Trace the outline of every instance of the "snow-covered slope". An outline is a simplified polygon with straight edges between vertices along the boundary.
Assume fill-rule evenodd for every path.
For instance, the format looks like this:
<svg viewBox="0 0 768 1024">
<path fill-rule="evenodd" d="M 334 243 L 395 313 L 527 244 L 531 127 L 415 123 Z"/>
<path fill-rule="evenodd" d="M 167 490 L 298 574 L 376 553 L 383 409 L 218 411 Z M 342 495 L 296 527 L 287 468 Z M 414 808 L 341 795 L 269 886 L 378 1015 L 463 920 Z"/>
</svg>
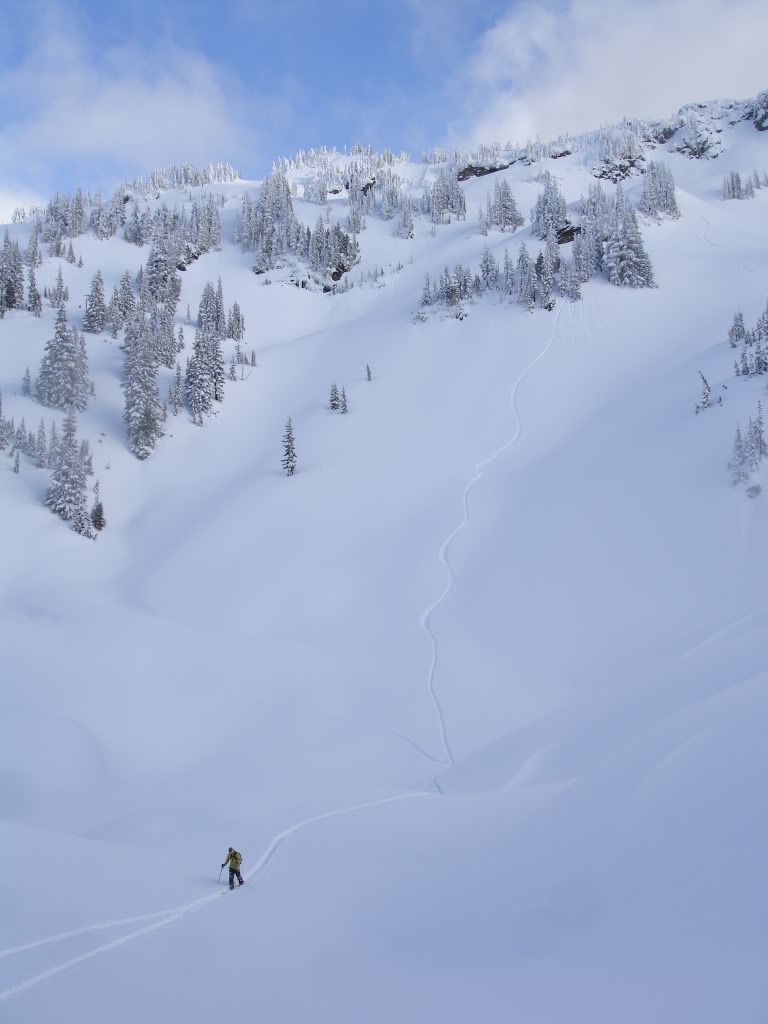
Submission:
<svg viewBox="0 0 768 1024">
<path fill-rule="evenodd" d="M 109 527 L 90 543 L 43 507 L 47 473 L 5 457 L 0 475 L 3 686 L 0 690 L 0 999 L 4 1021 L 205 1021 L 227 1017 L 296 1022 L 761 1020 L 765 1010 L 767 828 L 761 802 L 768 762 L 763 730 L 768 710 L 765 498 L 728 485 L 733 431 L 755 413 L 762 379 L 734 377 L 727 332 L 737 309 L 753 325 L 768 299 L 768 188 L 747 202 L 720 201 L 723 175 L 768 168 L 768 134 L 739 119 L 723 125 L 719 158 L 693 161 L 669 138 L 646 155 L 665 160 L 675 176 L 681 219 L 642 225 L 659 288 L 634 291 L 592 279 L 579 301 L 529 313 L 495 293 L 466 306 L 466 319 L 439 313 L 414 321 L 424 278 L 460 261 L 476 267 L 486 243 L 499 258 L 525 240 L 542 168 L 557 175 L 570 208 L 587 192 L 595 164 L 580 152 L 464 181 L 468 220 L 436 226 L 417 218 L 413 240 L 394 237 L 391 223 L 369 218 L 351 290 L 335 296 L 289 286 L 287 270 L 265 287 L 232 237 L 246 181 L 222 184 L 222 251 L 205 254 L 182 274 L 181 313 L 221 276 L 226 303 L 239 302 L 258 365 L 226 385 L 226 400 L 201 430 L 182 411 L 146 463 L 128 453 L 123 433 L 120 341 L 89 335 L 89 362 L 96 393 L 79 424 L 91 445 Z M 34 429 L 44 409 L 18 392 L 26 365 L 35 371 L 55 318 L 47 303 L 41 320 L 12 309 L 0 323 L 2 411 Z M 62 266 L 76 320 L 97 267 L 111 286 L 146 259 L 147 249 L 86 234 L 73 241 L 83 268 L 48 258 L 37 274 L 41 292 Z M 509 181 L 527 227 L 481 235 L 474 215 L 499 177 Z M 246 887 L 232 896 L 216 882 L 228 845 L 243 851 Z M 325 210 L 300 199 L 312 169 L 292 167 L 298 217 L 310 225 Z M 298 474 L 281 473 L 281 434 L 290 415 L 297 436 Z M 435 174 L 434 164 L 399 165 L 415 196 Z M 723 404 L 694 415 L 702 372 Z M 331 382 L 345 387 L 351 411 L 344 417 L 326 408 Z M 342 194 L 328 197 L 333 221 L 347 216 Z M 623 186 L 636 202 L 642 179 L 632 175 Z M 9 229 L 25 245 L 28 225 Z"/>
</svg>

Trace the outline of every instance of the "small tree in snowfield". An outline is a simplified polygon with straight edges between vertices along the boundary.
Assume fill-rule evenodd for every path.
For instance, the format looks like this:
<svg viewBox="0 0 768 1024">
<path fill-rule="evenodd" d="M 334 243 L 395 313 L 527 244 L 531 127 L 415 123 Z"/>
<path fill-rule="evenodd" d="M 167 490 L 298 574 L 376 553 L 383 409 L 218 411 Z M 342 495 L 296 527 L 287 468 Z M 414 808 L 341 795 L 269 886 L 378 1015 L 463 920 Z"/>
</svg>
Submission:
<svg viewBox="0 0 768 1024">
<path fill-rule="evenodd" d="M 94 527 L 99 532 L 105 528 L 106 524 L 106 520 L 103 505 L 100 496 L 99 482 L 97 481 L 94 487 L 94 504 L 91 510 L 91 520 Z"/>
<path fill-rule="evenodd" d="M 282 460 L 282 465 L 285 471 L 288 476 L 294 475 L 296 468 L 296 461 L 295 440 L 293 431 L 291 417 L 287 422 L 285 432 L 283 438 L 284 452 Z"/>
<path fill-rule="evenodd" d="M 329 406 L 331 410 L 336 411 L 339 409 L 340 399 L 337 386 L 334 382 L 331 386 L 329 400 Z"/>
</svg>

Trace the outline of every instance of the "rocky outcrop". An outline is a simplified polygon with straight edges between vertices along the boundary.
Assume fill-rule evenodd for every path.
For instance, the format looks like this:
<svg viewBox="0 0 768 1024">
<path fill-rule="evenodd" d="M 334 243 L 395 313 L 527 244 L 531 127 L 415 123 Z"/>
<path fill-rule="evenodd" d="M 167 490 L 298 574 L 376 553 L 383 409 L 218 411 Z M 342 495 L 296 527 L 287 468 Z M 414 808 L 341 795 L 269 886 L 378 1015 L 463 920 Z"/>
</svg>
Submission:
<svg viewBox="0 0 768 1024">
<path fill-rule="evenodd" d="M 755 128 L 759 131 L 764 131 L 768 130 L 768 89 L 757 96 L 753 110 L 753 115 Z"/>
</svg>

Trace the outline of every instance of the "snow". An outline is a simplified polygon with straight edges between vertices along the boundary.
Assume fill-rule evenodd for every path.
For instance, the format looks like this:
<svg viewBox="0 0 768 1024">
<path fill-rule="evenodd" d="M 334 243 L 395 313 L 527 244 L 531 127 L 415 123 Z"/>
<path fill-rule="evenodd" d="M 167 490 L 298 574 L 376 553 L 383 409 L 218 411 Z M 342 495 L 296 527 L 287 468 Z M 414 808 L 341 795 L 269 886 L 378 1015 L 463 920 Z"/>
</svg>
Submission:
<svg viewBox="0 0 768 1024">
<path fill-rule="evenodd" d="M 723 128 L 723 156 L 701 162 L 658 148 L 675 176 L 682 219 L 642 225 L 659 289 L 630 292 L 593 279 L 580 302 L 530 314 L 485 296 L 464 321 L 438 315 L 412 322 L 424 279 L 459 261 L 477 266 L 483 246 L 539 245 L 527 233 L 481 235 L 474 219 L 497 175 L 466 181 L 468 220 L 436 228 L 419 218 L 412 242 L 392 237 L 392 224 L 370 219 L 361 239 L 363 269 L 385 267 L 385 278 L 333 297 L 260 281 L 231 235 L 245 182 L 223 184 L 222 251 L 205 255 L 184 273 L 180 317 L 220 275 L 226 304 L 239 302 L 259 365 L 243 381 L 227 382 L 224 406 L 199 429 L 182 413 L 144 464 L 125 449 L 118 341 L 87 337 L 96 394 L 79 425 L 91 444 L 109 527 L 92 543 L 76 535 L 41 505 L 48 477 L 25 461 L 18 476 L 7 458 L 1 471 L 3 684 L 0 693 L 0 1003 L 6 1021 L 206 1021 L 231 1014 L 269 1021 L 535 1021 L 762 1020 L 766 1009 L 766 823 L 760 800 L 768 772 L 764 494 L 753 500 L 727 480 L 735 424 L 754 414 L 763 383 L 734 377 L 727 332 L 737 309 L 751 326 L 768 299 L 768 189 L 749 201 L 719 201 L 723 174 L 768 167 L 768 136 L 743 123 Z M 13 311 L 0 324 L 3 411 L 35 430 L 43 409 L 18 393 L 25 366 L 35 372 L 54 317 L 47 303 L 42 321 Z M 108 297 L 125 268 L 136 273 L 148 250 L 86 235 L 73 241 L 84 268 L 62 263 L 73 316 L 101 268 Z M 572 205 L 593 180 L 579 155 L 546 162 Z M 527 179 L 540 168 L 517 164 L 503 172 L 526 219 L 541 186 Z M 229 844 L 244 852 L 245 887 L 231 896 L 216 877 Z M 280 438 L 289 415 L 296 431 L 298 475 L 282 476 Z M 701 369 L 724 404 L 693 416 Z M 347 388 L 349 416 L 327 410 L 331 382 Z M 312 226 L 323 208 L 296 200 L 297 217 Z M 52 288 L 60 261 L 47 259 L 36 280 Z M 407 165 L 416 191 L 435 168 Z M 332 217 L 346 215 L 342 197 L 332 198 Z M 641 179 L 624 183 L 636 202 Z"/>
</svg>

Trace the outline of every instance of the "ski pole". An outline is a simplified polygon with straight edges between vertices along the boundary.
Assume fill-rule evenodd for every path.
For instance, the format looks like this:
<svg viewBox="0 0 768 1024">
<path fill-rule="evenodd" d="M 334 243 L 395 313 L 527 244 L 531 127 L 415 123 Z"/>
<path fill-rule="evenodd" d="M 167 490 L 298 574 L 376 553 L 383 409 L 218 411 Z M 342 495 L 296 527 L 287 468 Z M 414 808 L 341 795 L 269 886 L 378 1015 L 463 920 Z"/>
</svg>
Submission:
<svg viewBox="0 0 768 1024">
<path fill-rule="evenodd" d="M 220 883 L 221 875 L 223 871 L 223 866 L 220 871 L 220 874 L 218 878 L 217 884 L 219 884 Z"/>
</svg>

